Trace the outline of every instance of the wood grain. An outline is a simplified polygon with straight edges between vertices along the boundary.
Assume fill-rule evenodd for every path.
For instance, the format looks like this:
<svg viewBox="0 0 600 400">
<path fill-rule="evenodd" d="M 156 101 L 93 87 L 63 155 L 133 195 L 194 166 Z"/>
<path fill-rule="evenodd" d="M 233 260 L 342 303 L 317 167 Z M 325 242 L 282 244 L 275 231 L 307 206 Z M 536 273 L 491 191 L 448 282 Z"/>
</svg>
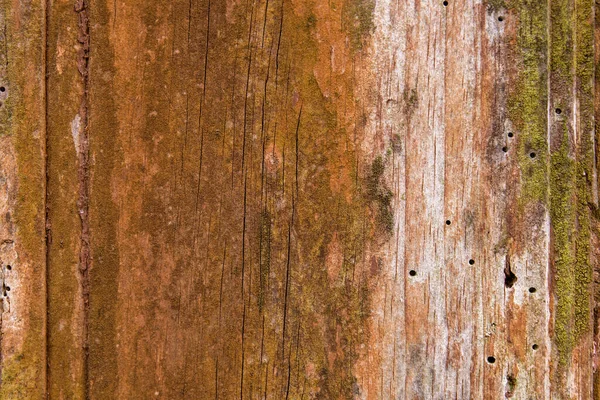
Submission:
<svg viewBox="0 0 600 400">
<path fill-rule="evenodd" d="M 592 0 L 327 0 L 175 0 L 168 2 L 149 0 L 5 0 L 0 11 L 0 207 L 0 272 L 3 282 L 0 351 L 0 399 L 401 399 L 598 398 L 597 356 L 598 192 L 596 121 L 596 6 Z"/>
</svg>

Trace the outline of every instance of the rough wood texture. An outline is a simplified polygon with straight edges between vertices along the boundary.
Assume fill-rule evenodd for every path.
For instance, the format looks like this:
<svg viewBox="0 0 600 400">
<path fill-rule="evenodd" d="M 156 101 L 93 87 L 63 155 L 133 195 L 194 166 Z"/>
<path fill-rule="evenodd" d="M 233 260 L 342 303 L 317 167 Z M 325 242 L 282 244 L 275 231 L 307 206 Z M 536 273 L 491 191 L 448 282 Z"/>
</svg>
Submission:
<svg viewBox="0 0 600 400">
<path fill-rule="evenodd" d="M 0 399 L 529 399 L 600 399 L 598 366 L 599 230 L 596 117 L 600 112 L 595 83 L 599 32 L 594 0 L 318 0 L 53 0 L 2 0 L 0 14 L 0 275 L 3 281 L 0 347 Z"/>
</svg>

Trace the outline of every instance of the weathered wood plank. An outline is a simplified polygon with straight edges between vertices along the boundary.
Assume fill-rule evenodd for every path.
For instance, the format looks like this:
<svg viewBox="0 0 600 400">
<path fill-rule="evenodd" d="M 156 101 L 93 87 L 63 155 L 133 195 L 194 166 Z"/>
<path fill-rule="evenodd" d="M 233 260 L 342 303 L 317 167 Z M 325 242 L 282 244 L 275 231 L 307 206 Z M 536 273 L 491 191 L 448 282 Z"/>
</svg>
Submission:
<svg viewBox="0 0 600 400">
<path fill-rule="evenodd" d="M 47 255 L 47 283 L 48 341 L 47 354 L 49 367 L 47 377 L 49 398 L 84 399 L 86 391 L 86 369 L 85 362 L 86 334 L 84 329 L 86 325 L 80 256 L 82 249 L 82 228 L 83 208 L 80 198 L 81 173 L 83 169 L 83 152 L 86 118 L 80 109 L 84 92 L 84 86 L 81 67 L 78 57 L 86 45 L 80 31 L 78 15 L 72 2 L 50 2 L 47 11 L 47 65 L 46 76 L 47 94 L 46 161 L 48 173 L 47 182 L 46 220 L 49 228 Z"/>
<path fill-rule="evenodd" d="M 2 398 L 150 399 L 208 398 L 323 399 L 594 398 L 596 290 L 593 283 L 598 235 L 595 111 L 595 3 L 590 0 L 469 0 L 431 1 L 351 0 L 145 1 L 3 2 L 4 40 L 0 118 L 2 125 L 0 210 L 11 215 L 0 231 L 9 239 L 0 250 L 5 286 L 2 320 Z"/>
<path fill-rule="evenodd" d="M 0 397 L 4 399 L 44 399 L 46 389 L 46 298 L 45 189 L 46 185 L 45 156 L 46 126 L 45 115 L 44 43 L 45 31 L 45 5 L 39 1 L 3 1 L 0 11 L 1 30 L 0 63 L 0 188 L 0 209 L 2 213 L 0 225 L 0 272 L 2 279 L 1 333 L 0 354 Z"/>
</svg>

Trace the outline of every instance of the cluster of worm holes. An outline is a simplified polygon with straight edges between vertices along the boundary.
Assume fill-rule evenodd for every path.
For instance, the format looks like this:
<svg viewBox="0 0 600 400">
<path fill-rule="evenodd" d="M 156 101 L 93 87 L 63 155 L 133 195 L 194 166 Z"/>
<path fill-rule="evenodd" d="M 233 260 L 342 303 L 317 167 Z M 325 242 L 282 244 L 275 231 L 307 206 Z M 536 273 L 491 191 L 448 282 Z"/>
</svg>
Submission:
<svg viewBox="0 0 600 400">
<path fill-rule="evenodd" d="M 506 284 L 507 287 L 511 288 L 516 280 L 516 276 L 510 271 L 510 277 L 507 277 Z M 496 360 L 494 356 L 487 356 L 487 363 L 494 364 Z M 414 277 L 418 273 L 414 270 L 410 270 L 409 275 Z M 530 287 L 529 292 L 533 294 L 538 290 L 534 287 Z M 536 157 L 536 153 L 532 151 L 529 155 L 532 159 Z M 540 347 L 536 344 L 532 344 L 532 350 L 536 350 Z M 475 264 L 475 260 L 471 259 L 468 262 L 470 266 Z M 499 16 L 498 19 L 499 22 L 504 22 L 504 16 Z M 514 133 L 512 132 L 508 132 L 508 137 L 513 139 Z M 562 110 L 558 108 L 555 111 L 557 115 L 561 114 Z M 508 152 L 508 147 L 505 145 L 502 149 L 503 152 Z M 445 7 L 449 5 L 449 1 L 443 1 L 443 4 Z M 446 225 L 451 225 L 451 220 L 446 220 Z"/>
<path fill-rule="evenodd" d="M 556 115 L 560 115 L 562 114 L 562 110 L 560 108 L 556 108 L 555 111 Z M 529 155 L 531 159 L 534 159 L 536 157 L 536 153 L 532 151 Z M 508 153 L 508 148 L 509 147 L 506 146 L 502 147 L 502 151 L 506 153 L 507 151 Z M 513 132 L 509 132 L 508 135 L 509 138 L 513 138 L 514 137 L 514 133 Z M 499 17 L 499 21 L 501 17 Z"/>
<path fill-rule="evenodd" d="M 513 272 L 509 270 L 509 276 L 508 274 L 505 283 L 506 287 L 512 288 L 517 279 Z M 491 364 L 495 364 L 496 360 L 494 356 L 487 356 L 487 362 Z M 408 274 L 412 277 L 417 276 L 417 272 L 414 270 L 410 270 Z M 534 287 L 530 287 L 528 290 L 531 294 L 535 293 L 538 290 Z M 474 265 L 476 260 L 470 259 L 468 260 L 469 265 Z M 444 222 L 448 226 L 452 224 L 452 221 L 448 219 Z M 533 344 L 532 347 L 533 350 L 536 350 L 540 347 L 536 344 Z M 514 135 L 511 131 L 507 135 L 512 138 Z M 535 153 L 531 153 L 531 158 L 535 157 Z"/>
</svg>

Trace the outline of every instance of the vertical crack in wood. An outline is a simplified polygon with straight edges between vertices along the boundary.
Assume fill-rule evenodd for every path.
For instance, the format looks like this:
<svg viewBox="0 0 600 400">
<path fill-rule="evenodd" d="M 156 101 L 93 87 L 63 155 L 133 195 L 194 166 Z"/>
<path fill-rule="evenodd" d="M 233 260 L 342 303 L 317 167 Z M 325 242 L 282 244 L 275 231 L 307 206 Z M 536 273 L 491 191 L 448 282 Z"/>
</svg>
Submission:
<svg viewBox="0 0 600 400">
<path fill-rule="evenodd" d="M 253 59 L 252 38 L 254 18 L 254 13 L 255 1 L 253 1 L 251 10 L 250 19 L 250 24 L 248 36 L 248 44 L 247 48 L 248 56 L 248 61 L 245 92 L 244 101 L 243 128 L 242 151 L 241 170 L 243 175 L 245 168 L 246 151 L 247 127 L 247 123 L 248 115 L 247 117 L 248 100 L 250 88 L 250 83 L 252 63 Z"/>
<path fill-rule="evenodd" d="M 78 40 L 80 45 L 77 56 L 77 67 L 83 81 L 83 92 L 80 105 L 79 115 L 81 119 L 80 137 L 78 153 L 79 163 L 78 169 L 79 191 L 77 206 L 81 223 L 81 229 L 79 263 L 80 280 L 83 312 L 82 321 L 83 353 L 83 379 L 85 387 L 85 398 L 90 399 L 89 377 L 89 283 L 90 249 L 89 210 L 89 147 L 88 124 L 88 100 L 89 78 L 89 48 L 90 42 L 88 8 L 88 0 L 77 0 L 74 9 L 78 16 Z"/>
<path fill-rule="evenodd" d="M 48 163 L 48 150 L 49 146 L 48 131 L 48 84 L 49 68 L 48 64 L 49 54 L 48 42 L 49 26 L 49 11 L 51 7 L 51 0 L 45 0 L 43 14 L 44 33 L 42 38 L 43 54 L 43 71 L 44 75 L 43 80 L 43 99 L 44 115 L 43 119 L 44 145 L 43 153 L 44 161 L 44 199 L 43 203 L 44 215 L 44 227 L 45 231 L 44 242 L 45 249 L 44 250 L 45 257 L 44 262 L 44 277 L 45 303 L 46 311 L 44 315 L 45 320 L 43 325 L 45 330 L 44 334 L 45 358 L 43 367 L 44 371 L 45 395 L 49 399 L 50 383 L 50 374 L 48 362 L 50 351 L 50 339 L 49 334 L 50 330 L 49 311 L 50 313 L 49 278 L 49 271 L 51 232 L 48 201 L 49 195 L 48 191 L 50 178 Z M 0 358 L 0 366 L 2 361 Z"/>
<path fill-rule="evenodd" d="M 245 281 L 245 252 L 247 213 L 247 173 L 244 177 L 243 215 L 242 240 L 241 263 L 241 300 L 243 304 L 241 335 L 241 361 L 240 384 L 240 400 L 243 400 L 244 377 L 245 351 L 245 336 L 246 314 L 246 304 L 244 296 L 245 290 L 244 279 Z"/>
</svg>

